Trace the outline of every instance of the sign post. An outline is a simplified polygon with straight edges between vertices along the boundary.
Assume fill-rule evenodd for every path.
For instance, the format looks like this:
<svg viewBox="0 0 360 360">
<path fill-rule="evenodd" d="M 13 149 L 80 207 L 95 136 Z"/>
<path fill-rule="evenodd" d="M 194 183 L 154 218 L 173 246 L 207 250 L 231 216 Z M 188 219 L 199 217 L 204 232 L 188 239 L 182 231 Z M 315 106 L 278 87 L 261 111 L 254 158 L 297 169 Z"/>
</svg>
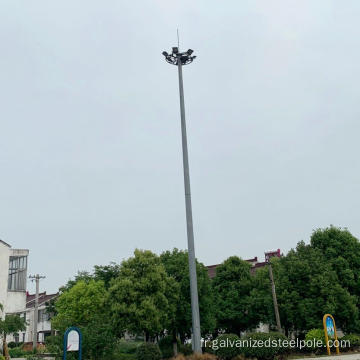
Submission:
<svg viewBox="0 0 360 360">
<path fill-rule="evenodd" d="M 77 351 L 78 353 L 78 360 L 82 360 L 82 334 L 79 328 L 75 327 L 70 327 L 65 331 L 63 345 L 63 360 L 66 360 L 67 356 L 67 352 Z"/>
<path fill-rule="evenodd" d="M 336 328 L 335 321 L 332 315 L 328 314 L 325 314 L 323 318 L 323 322 L 327 352 L 329 356 L 331 353 L 329 345 L 329 338 L 333 340 L 336 350 L 337 355 L 339 355 L 340 351 L 339 350 L 339 341 L 338 341 Z"/>
</svg>

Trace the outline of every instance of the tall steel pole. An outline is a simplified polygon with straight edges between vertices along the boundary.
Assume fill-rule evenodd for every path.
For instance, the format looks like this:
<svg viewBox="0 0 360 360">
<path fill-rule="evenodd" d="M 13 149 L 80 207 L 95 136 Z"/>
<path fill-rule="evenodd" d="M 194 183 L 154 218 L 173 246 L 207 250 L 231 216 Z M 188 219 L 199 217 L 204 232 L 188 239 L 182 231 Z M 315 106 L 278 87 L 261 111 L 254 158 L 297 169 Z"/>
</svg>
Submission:
<svg viewBox="0 0 360 360">
<path fill-rule="evenodd" d="M 166 61 L 178 67 L 179 88 L 182 140 L 183 163 L 185 195 L 186 215 L 187 229 L 188 251 L 189 270 L 192 318 L 192 346 L 195 353 L 202 353 L 201 342 L 200 315 L 199 310 L 198 292 L 197 281 L 196 263 L 194 241 L 192 209 L 190 185 L 189 164 L 188 155 L 187 134 L 186 130 L 185 111 L 184 94 L 182 70 L 182 66 L 191 63 L 196 57 L 192 56 L 193 50 L 190 49 L 186 52 L 180 53 L 178 48 L 174 46 L 172 54 L 163 53 L 166 59 Z"/>
<path fill-rule="evenodd" d="M 194 241 L 192 209 L 190 183 L 189 165 L 188 156 L 187 137 L 185 115 L 184 92 L 183 86 L 182 65 L 180 60 L 178 64 L 179 86 L 180 100 L 181 124 L 182 136 L 183 164 L 184 176 L 185 198 L 186 212 L 187 228 L 188 250 L 190 281 L 191 302 L 192 310 L 192 321 L 193 339 L 194 343 L 193 348 L 194 352 L 201 353 L 201 339 L 200 320 L 198 294 L 196 264 Z"/>
</svg>

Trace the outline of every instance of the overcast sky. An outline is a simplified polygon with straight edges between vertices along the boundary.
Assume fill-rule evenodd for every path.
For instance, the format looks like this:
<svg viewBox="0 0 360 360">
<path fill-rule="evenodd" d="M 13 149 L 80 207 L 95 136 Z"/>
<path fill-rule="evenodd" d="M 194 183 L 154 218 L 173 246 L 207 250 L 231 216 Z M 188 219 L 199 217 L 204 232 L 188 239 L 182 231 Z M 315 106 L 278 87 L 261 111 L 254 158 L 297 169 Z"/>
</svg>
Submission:
<svg viewBox="0 0 360 360">
<path fill-rule="evenodd" d="M 37 1 L 1 0 L 0 21 L 0 112 L 0 237 L 14 247 L 30 249 L 29 273 L 46 275 L 40 290 L 55 291 L 79 270 L 91 270 L 94 265 L 120 261 L 130 256 L 135 248 L 150 249 L 157 253 L 176 247 L 183 249 L 187 247 L 182 165 L 177 69 L 164 61 L 161 52 L 177 45 L 176 28 L 180 29 L 180 48 L 194 48 L 197 58 L 184 72 L 196 255 L 205 265 L 219 263 L 232 255 L 263 258 L 264 251 L 280 248 L 285 253 L 300 240 L 308 241 L 313 229 L 333 225 L 347 227 L 356 236 L 360 236 L 359 208 L 360 194 L 359 134 L 360 4 L 358 0 L 337 1 L 325 0 L 237 0 L 231 1 L 189 0 L 93 1 L 87 0 Z"/>
</svg>

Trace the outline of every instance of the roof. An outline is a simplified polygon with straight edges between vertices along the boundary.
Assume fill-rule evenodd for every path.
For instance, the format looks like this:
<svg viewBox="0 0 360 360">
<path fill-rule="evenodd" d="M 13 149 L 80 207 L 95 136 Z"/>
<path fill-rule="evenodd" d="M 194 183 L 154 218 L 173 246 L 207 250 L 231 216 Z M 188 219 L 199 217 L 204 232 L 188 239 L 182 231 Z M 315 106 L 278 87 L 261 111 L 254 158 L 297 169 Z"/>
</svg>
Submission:
<svg viewBox="0 0 360 360">
<path fill-rule="evenodd" d="M 42 292 L 44 293 L 39 293 L 39 306 L 44 305 L 45 305 L 45 303 L 51 300 L 56 298 L 59 294 L 60 293 L 50 294 L 46 294 L 46 292 Z M 26 304 L 26 308 L 33 308 L 35 305 L 35 294 L 31 294 L 27 293 Z"/>
<path fill-rule="evenodd" d="M 277 256 L 275 257 L 280 257 L 281 255 L 280 249 L 279 249 L 275 251 L 270 251 L 265 253 L 265 259 L 266 261 L 262 262 L 259 262 L 257 256 L 251 259 L 244 260 L 246 261 L 250 263 L 251 263 L 251 273 L 253 274 L 259 268 L 263 267 L 267 265 L 267 261 L 271 256 L 272 257 Z M 221 264 L 217 264 L 215 265 L 211 265 L 207 266 L 208 271 L 208 275 L 211 279 L 215 277 L 216 275 L 216 268 Z"/>
<path fill-rule="evenodd" d="M 0 239 L 0 243 L 1 243 L 10 248 L 12 247 L 7 243 L 4 241 Z"/>
</svg>

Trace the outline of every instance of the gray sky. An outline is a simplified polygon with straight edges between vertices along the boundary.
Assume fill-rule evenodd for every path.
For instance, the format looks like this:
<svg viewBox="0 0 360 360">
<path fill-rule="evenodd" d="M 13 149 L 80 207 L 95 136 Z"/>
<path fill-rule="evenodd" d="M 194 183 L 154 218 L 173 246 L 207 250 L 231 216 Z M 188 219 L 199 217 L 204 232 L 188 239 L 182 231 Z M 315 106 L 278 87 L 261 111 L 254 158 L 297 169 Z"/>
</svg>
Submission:
<svg viewBox="0 0 360 360">
<path fill-rule="evenodd" d="M 1 0 L 0 25 L 0 89 L 1 109 L 0 132 L 0 237 L 15 247 L 30 249 L 30 273 L 38 272 L 48 277 L 42 284 L 42 290 L 55 291 L 79 270 L 91 270 L 93 265 L 119 261 L 130 256 L 136 247 L 160 252 L 174 247 L 186 248 L 186 236 L 177 75 L 176 68 L 165 63 L 161 53 L 176 45 L 176 27 L 180 28 L 181 48 L 194 48 L 198 59 L 184 70 L 195 234 L 197 257 L 206 264 L 218 263 L 233 254 L 246 258 L 263 255 L 264 251 L 279 248 L 285 253 L 300 240 L 308 240 L 313 229 L 331 224 L 346 227 L 356 236 L 360 235 L 359 211 L 360 189 L 359 141 L 360 1 L 303 0 L 299 1 L 241 0 L 227 1 L 193 0 L 91 1 L 87 0 L 35 1 Z"/>
</svg>

